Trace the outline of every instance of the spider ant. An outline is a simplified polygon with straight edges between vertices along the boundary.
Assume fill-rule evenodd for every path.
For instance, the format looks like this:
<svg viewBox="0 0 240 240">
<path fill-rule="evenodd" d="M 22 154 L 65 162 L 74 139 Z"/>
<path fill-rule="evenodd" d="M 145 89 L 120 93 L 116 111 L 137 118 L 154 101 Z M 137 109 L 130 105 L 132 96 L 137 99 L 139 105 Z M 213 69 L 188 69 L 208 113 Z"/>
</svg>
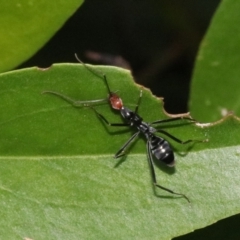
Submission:
<svg viewBox="0 0 240 240">
<path fill-rule="evenodd" d="M 130 138 L 117 152 L 114 156 L 114 158 L 118 158 L 125 155 L 125 151 L 134 140 L 138 137 L 140 133 L 144 135 L 147 141 L 146 145 L 147 151 L 147 155 L 151 173 L 153 184 L 157 187 L 170 193 L 184 197 L 188 202 L 190 202 L 189 198 L 184 194 L 173 191 L 170 189 L 160 185 L 157 183 L 156 176 L 154 168 L 153 156 L 158 160 L 166 164 L 167 166 L 172 167 L 175 165 L 174 154 L 172 149 L 168 141 L 163 138 L 156 135 L 156 133 L 160 133 L 170 138 L 178 143 L 182 144 L 186 144 L 192 142 L 204 142 L 208 140 L 189 140 L 183 141 L 163 130 L 157 129 L 152 126 L 159 124 L 176 121 L 182 119 L 188 120 L 191 123 L 196 123 L 196 120 L 186 117 L 178 117 L 169 119 L 159 120 L 150 123 L 144 122 L 142 118 L 138 115 L 138 109 L 142 95 L 142 89 L 141 91 L 134 111 L 131 110 L 125 107 L 121 98 L 116 93 L 111 91 L 105 74 L 91 68 L 83 63 L 75 54 L 76 59 L 81 63 L 91 72 L 104 80 L 108 93 L 108 97 L 105 99 L 101 99 L 85 101 L 77 101 L 59 93 L 51 91 L 45 91 L 42 93 L 50 93 L 62 98 L 67 101 L 71 103 L 74 107 L 83 106 L 90 107 L 103 122 L 110 126 L 114 126 L 118 127 L 123 126 L 128 126 L 136 129 L 137 130 Z M 111 107 L 119 112 L 125 121 L 124 123 L 111 123 L 91 105 L 108 101 Z"/>
</svg>

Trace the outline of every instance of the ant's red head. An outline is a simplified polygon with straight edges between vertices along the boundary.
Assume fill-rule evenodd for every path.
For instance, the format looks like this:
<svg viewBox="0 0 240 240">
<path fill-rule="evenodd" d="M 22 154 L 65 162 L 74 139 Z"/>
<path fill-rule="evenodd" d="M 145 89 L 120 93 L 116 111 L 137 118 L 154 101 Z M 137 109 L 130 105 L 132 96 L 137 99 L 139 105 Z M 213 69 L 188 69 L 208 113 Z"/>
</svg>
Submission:
<svg viewBox="0 0 240 240">
<path fill-rule="evenodd" d="M 109 95 L 109 100 L 111 105 L 113 109 L 120 110 L 123 106 L 122 100 L 116 93 L 112 93 L 112 91 Z"/>
</svg>

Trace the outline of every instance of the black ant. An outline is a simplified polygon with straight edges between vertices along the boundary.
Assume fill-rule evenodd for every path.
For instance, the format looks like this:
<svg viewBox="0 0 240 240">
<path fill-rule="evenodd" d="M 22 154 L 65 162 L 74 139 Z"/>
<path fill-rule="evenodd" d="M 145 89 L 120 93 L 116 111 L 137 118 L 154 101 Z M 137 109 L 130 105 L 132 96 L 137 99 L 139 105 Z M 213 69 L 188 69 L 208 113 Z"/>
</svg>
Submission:
<svg viewBox="0 0 240 240">
<path fill-rule="evenodd" d="M 185 198 L 189 202 L 190 202 L 189 198 L 184 194 L 175 192 L 169 189 L 158 184 L 156 178 L 153 160 L 153 156 L 159 161 L 164 163 L 168 166 L 173 167 L 175 164 L 174 154 L 172 149 L 168 141 L 163 138 L 156 135 L 155 133 L 160 133 L 165 135 L 178 143 L 182 144 L 186 144 L 192 142 L 204 142 L 207 140 L 190 140 L 182 141 L 165 131 L 154 128 L 153 125 L 176 121 L 182 119 L 188 120 L 191 123 L 197 123 L 194 119 L 186 117 L 178 117 L 170 119 L 158 120 L 150 123 L 144 122 L 142 118 L 138 114 L 138 109 L 142 95 L 142 90 L 140 93 L 137 104 L 134 111 L 124 107 L 122 99 L 115 93 L 111 91 L 109 85 L 107 81 L 106 75 L 101 72 L 94 70 L 83 63 L 81 61 L 75 53 L 76 59 L 81 63 L 91 72 L 96 75 L 101 77 L 104 81 L 107 87 L 108 93 L 108 98 L 104 99 L 91 100 L 87 101 L 76 101 L 68 97 L 56 92 L 50 91 L 46 91 L 42 93 L 48 93 L 56 95 L 71 103 L 74 106 L 86 106 L 92 108 L 100 119 L 110 126 L 128 126 L 137 129 L 137 130 L 130 138 L 117 152 L 114 157 L 115 158 L 122 157 L 125 153 L 125 151 L 128 147 L 139 135 L 141 132 L 147 140 L 146 146 L 149 165 L 154 186 L 155 186 L 172 194 L 179 195 Z M 118 110 L 121 114 L 125 121 L 125 123 L 111 123 L 91 105 L 102 102 L 105 102 L 108 101 L 113 109 Z"/>
</svg>

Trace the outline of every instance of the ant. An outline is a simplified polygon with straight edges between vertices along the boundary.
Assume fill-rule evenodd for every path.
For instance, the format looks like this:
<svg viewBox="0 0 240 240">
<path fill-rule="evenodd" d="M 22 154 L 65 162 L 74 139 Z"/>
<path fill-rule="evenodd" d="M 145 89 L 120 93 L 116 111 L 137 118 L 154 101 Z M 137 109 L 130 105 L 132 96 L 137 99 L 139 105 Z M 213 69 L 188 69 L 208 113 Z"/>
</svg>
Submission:
<svg viewBox="0 0 240 240">
<path fill-rule="evenodd" d="M 142 89 L 141 91 L 134 111 L 131 110 L 124 106 L 123 102 L 119 95 L 111 91 L 105 74 L 91 68 L 83 63 L 75 54 L 76 59 L 82 64 L 91 72 L 104 80 L 108 93 L 108 97 L 105 99 L 101 99 L 85 101 L 77 101 L 59 93 L 51 91 L 45 91 L 42 93 L 50 93 L 62 98 L 67 101 L 71 103 L 74 107 L 83 106 L 90 107 L 103 122 L 110 126 L 120 127 L 123 126 L 123 127 L 128 126 L 137 130 L 130 138 L 117 152 L 114 156 L 114 158 L 118 158 L 124 156 L 126 150 L 135 139 L 141 134 L 145 135 L 146 140 L 147 156 L 150 168 L 152 179 L 154 186 L 155 186 L 172 194 L 178 195 L 183 197 L 190 203 L 189 198 L 184 194 L 176 192 L 157 183 L 155 171 L 154 167 L 153 156 L 158 160 L 166 164 L 167 166 L 172 167 L 175 165 L 174 153 L 168 141 L 161 137 L 156 135 L 156 133 L 160 133 L 170 138 L 176 142 L 181 144 L 185 144 L 193 142 L 204 142 L 208 140 L 189 140 L 183 141 L 179 139 L 165 131 L 161 129 L 157 129 L 152 126 L 168 122 L 171 122 L 183 119 L 190 121 L 190 123 L 196 123 L 197 121 L 191 118 L 185 117 L 178 117 L 169 119 L 159 120 L 150 123 L 144 122 L 142 118 L 138 114 L 138 110 L 142 96 Z M 125 121 L 124 123 L 111 123 L 100 113 L 92 106 L 97 103 L 105 102 L 108 101 L 111 107 L 119 112 Z"/>
</svg>

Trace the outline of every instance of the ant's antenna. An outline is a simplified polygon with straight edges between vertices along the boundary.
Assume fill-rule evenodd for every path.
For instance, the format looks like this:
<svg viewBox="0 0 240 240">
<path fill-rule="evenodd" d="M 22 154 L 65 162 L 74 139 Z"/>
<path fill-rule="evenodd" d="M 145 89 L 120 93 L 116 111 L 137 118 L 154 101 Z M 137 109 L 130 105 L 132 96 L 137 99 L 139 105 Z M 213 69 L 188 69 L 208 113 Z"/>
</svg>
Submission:
<svg viewBox="0 0 240 240">
<path fill-rule="evenodd" d="M 113 94 L 112 93 L 110 89 L 109 85 L 107 81 L 106 75 L 102 72 L 99 70 L 98 70 L 91 68 L 81 61 L 78 57 L 76 53 L 75 54 L 74 53 L 75 57 L 79 63 L 83 64 L 89 71 L 98 77 L 102 78 L 104 81 L 107 87 L 109 95 Z"/>
</svg>

